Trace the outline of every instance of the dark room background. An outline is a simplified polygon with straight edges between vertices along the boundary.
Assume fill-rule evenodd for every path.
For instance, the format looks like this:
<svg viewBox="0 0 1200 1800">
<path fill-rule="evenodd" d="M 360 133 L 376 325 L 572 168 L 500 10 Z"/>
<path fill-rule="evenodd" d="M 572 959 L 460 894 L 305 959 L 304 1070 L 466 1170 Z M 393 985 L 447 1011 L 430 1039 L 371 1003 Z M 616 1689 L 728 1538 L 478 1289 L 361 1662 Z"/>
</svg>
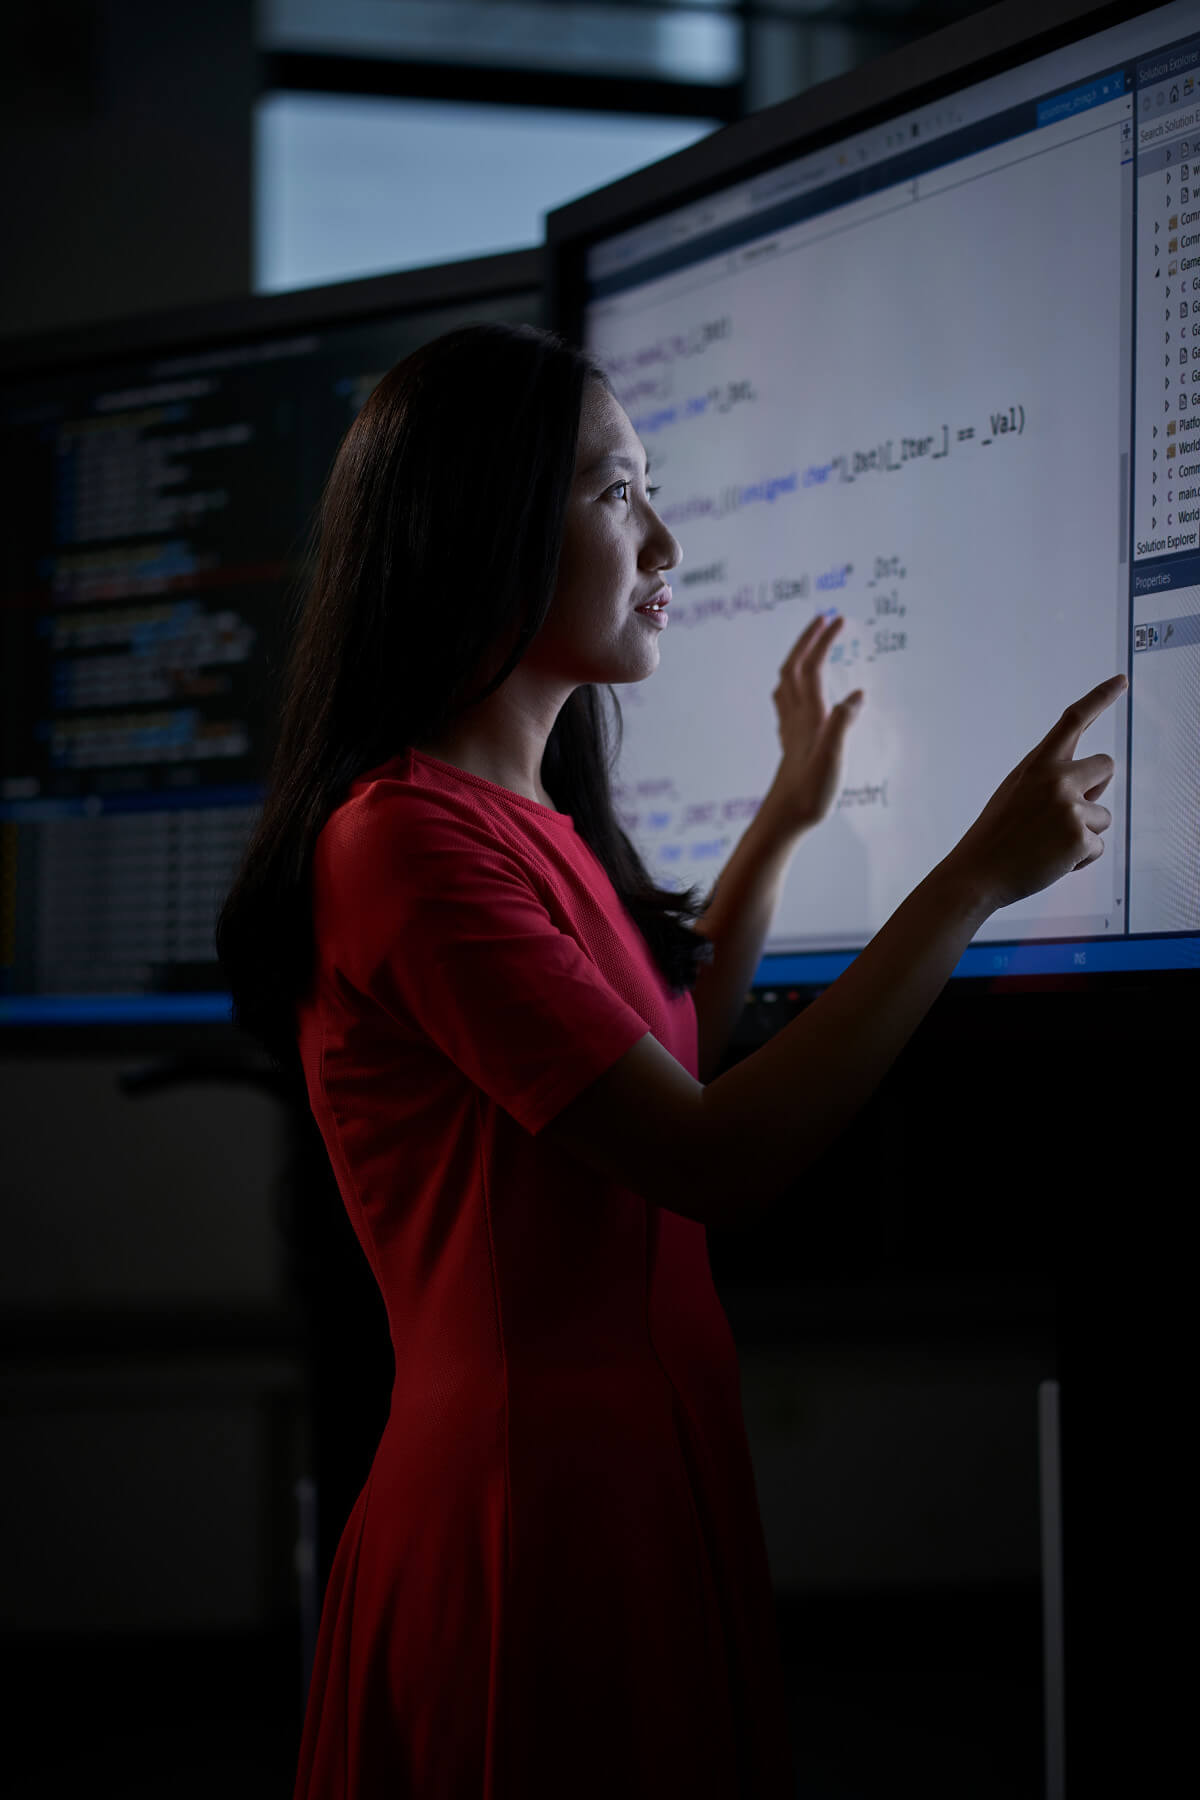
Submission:
<svg viewBox="0 0 1200 1800">
<path fill-rule="evenodd" d="M 4 1406 L 2 1635 L 18 1753 L 10 1794 L 41 1800 L 104 1778 L 126 1797 L 289 1794 L 316 1586 L 314 1403 L 343 1413 L 347 1438 L 325 1491 L 325 1535 L 350 1497 L 387 1382 L 386 1347 L 330 1197 L 320 1151 L 257 1065 L 166 1062 L 109 1048 L 8 1054 L 0 1068 L 4 1144 L 0 1238 L 0 1377 Z M 978 1039 L 948 1011 L 913 1047 L 850 1134 L 760 1231 L 713 1238 L 712 1263 L 740 1349 L 746 1412 L 791 1682 L 802 1793 L 816 1800 L 890 1800 L 896 1793 L 1016 1800 L 1044 1792 L 1043 1423 L 1062 1378 L 1064 1306 L 1092 1277 L 1078 1195 L 1109 1151 L 1097 1115 L 1120 1105 L 1053 1036 Z M 727 122 L 975 11 L 972 6 L 880 0 L 730 5 L 261 5 L 245 0 L 16 0 L 0 29 L 0 338 L 7 340 L 251 294 L 256 281 L 255 107 L 267 92 L 363 95 Z M 319 1250 L 350 1296 L 345 1331 L 327 1319 L 326 1362 L 315 1372 L 295 1218 L 306 1203 L 319 1215 Z M 672 76 L 649 28 L 716 18 L 727 31 L 724 73 Z M 554 14 L 561 63 L 519 61 L 537 13 Z M 739 1048 L 750 1049 L 789 1015 L 782 995 L 747 1010 Z M 1088 1109 L 1084 1141 L 1061 1142 L 1061 1120 Z"/>
</svg>

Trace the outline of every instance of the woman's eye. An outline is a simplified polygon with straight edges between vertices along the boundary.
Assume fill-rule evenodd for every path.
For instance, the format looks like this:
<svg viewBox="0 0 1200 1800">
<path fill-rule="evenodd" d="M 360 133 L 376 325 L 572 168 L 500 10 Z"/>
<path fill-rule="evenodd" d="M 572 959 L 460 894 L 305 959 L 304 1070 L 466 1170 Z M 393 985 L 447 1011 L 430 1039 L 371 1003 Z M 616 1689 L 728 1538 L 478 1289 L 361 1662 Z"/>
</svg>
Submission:
<svg viewBox="0 0 1200 1800">
<path fill-rule="evenodd" d="M 626 479 L 622 479 L 611 486 L 607 492 L 609 496 L 624 502 L 629 500 L 632 483 Z M 647 486 L 646 491 L 647 498 L 652 499 L 659 491 L 659 486 Z"/>
</svg>

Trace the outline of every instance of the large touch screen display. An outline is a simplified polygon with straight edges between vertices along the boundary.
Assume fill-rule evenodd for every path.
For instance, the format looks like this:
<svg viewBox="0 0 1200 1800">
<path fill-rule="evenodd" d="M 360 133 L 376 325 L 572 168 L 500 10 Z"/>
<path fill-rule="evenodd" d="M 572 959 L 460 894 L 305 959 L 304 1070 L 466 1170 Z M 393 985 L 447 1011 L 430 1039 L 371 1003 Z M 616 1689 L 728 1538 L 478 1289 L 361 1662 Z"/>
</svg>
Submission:
<svg viewBox="0 0 1200 1800">
<path fill-rule="evenodd" d="M 585 331 L 648 449 L 661 512 L 684 547 L 655 678 L 621 690 L 626 735 L 619 773 L 625 821 L 661 879 L 684 885 L 711 880 L 764 791 L 777 756 L 770 696 L 782 660 L 815 610 L 836 608 L 846 620 L 828 666 L 832 698 L 861 685 L 867 702 L 849 737 L 843 784 L 832 819 L 803 843 L 788 880 L 771 951 L 834 954 L 860 947 L 972 821 L 996 785 L 1074 697 L 1118 669 L 1130 673 L 1131 695 L 1088 732 L 1080 753 L 1104 749 L 1118 760 L 1105 857 L 987 922 L 969 972 L 1137 961 L 1137 940 L 1200 932 L 1200 42 L 1173 34 L 1187 9 L 1172 6 L 781 166 L 591 249 Z"/>
</svg>

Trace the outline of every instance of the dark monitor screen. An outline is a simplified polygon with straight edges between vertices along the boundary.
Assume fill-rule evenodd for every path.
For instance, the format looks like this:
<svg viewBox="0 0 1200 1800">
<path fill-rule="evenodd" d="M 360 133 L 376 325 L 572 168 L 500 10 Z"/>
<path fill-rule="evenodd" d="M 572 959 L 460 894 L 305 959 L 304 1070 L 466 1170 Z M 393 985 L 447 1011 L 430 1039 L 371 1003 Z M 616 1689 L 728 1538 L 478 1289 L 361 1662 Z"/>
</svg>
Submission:
<svg viewBox="0 0 1200 1800">
<path fill-rule="evenodd" d="M 296 593 L 315 507 L 340 439 L 381 373 L 431 337 L 471 319 L 541 322 L 540 254 L 527 252 L 97 329 L 64 339 L 23 341 L 0 351 L 0 425 L 7 506 L 0 619 L 0 1043 L 76 1033 L 167 1045 L 229 1029 L 230 1007 L 212 942 L 215 919 L 262 798 L 288 609 Z"/>
<path fill-rule="evenodd" d="M 999 782 L 1076 697 L 1116 670 L 1128 673 L 1130 693 L 1083 737 L 1079 754 L 1105 749 L 1117 759 L 1105 856 L 1041 893 L 993 914 L 955 972 L 1006 982 L 1200 967 L 1200 20 L 1194 5 L 1089 9 L 1057 4 L 1000 8 L 750 119 L 549 217 L 549 275 L 554 319 L 598 354 L 647 449 L 661 513 L 684 547 L 654 679 L 621 692 L 626 727 L 618 777 L 626 824 L 662 881 L 706 886 L 762 797 L 778 755 L 770 695 L 788 651 L 815 610 L 837 608 L 845 622 L 827 668 L 831 699 L 865 688 L 832 815 L 796 854 L 757 982 L 819 985 L 834 978 L 967 828 Z"/>
</svg>

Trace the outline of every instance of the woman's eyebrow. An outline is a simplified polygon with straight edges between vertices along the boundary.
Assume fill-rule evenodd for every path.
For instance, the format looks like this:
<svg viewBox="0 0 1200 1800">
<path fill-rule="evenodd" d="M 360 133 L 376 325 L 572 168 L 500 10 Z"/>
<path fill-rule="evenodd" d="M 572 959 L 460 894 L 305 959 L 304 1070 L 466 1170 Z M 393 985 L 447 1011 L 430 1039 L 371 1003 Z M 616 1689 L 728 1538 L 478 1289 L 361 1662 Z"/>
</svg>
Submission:
<svg viewBox="0 0 1200 1800">
<path fill-rule="evenodd" d="M 633 474 L 644 473 L 648 474 L 650 467 L 649 459 L 645 459 L 644 468 L 640 468 L 634 459 L 615 453 L 607 453 L 597 458 L 579 471 L 580 475 L 586 477 L 605 467 L 611 467 L 625 470 Z"/>
</svg>

